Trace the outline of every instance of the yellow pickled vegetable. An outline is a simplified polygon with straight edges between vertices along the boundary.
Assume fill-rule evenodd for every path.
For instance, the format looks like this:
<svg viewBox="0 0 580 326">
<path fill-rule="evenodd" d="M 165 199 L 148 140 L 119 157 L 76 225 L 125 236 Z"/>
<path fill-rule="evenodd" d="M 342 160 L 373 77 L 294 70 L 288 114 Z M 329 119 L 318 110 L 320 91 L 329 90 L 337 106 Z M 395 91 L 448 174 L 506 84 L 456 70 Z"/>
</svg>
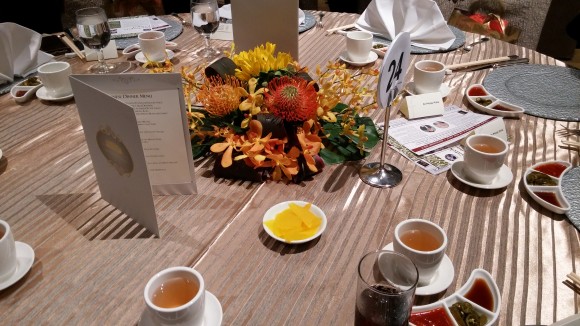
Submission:
<svg viewBox="0 0 580 326">
<path fill-rule="evenodd" d="M 310 208 L 312 204 L 308 203 L 303 207 L 291 202 L 288 208 L 277 214 L 275 218 L 264 222 L 264 225 L 270 229 L 276 236 L 287 241 L 293 241 L 302 240 L 314 236 L 318 230 L 322 222 L 322 219 L 311 212 Z"/>
</svg>

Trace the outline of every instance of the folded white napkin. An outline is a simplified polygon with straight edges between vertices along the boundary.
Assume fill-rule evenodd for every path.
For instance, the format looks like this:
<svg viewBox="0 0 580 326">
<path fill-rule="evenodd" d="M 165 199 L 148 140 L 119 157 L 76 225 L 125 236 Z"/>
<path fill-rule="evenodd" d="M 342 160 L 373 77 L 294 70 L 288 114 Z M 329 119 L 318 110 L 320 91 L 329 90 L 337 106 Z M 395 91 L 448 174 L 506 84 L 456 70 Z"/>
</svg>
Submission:
<svg viewBox="0 0 580 326">
<path fill-rule="evenodd" d="M 432 0 L 373 0 L 364 11 L 355 24 L 360 29 L 368 31 L 372 33 L 385 36 L 392 40 L 401 32 L 410 32 L 411 44 L 418 47 L 436 50 L 448 49 L 454 42 L 455 36 L 446 23 L 436 2 Z"/>
<path fill-rule="evenodd" d="M 39 50 L 41 45 L 42 35 L 30 29 L 12 22 L 0 23 L 0 84 L 6 82 L 12 82 L 15 76 L 26 76 L 35 71 L 37 67 L 53 59 L 53 56 L 44 52 Z"/>
</svg>

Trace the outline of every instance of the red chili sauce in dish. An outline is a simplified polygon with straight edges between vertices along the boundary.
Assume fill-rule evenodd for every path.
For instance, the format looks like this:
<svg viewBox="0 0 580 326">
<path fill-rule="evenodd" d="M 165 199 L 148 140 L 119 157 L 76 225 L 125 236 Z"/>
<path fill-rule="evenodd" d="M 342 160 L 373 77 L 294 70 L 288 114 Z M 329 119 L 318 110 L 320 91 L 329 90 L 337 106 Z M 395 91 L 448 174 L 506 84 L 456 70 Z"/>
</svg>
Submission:
<svg viewBox="0 0 580 326">
<path fill-rule="evenodd" d="M 22 90 L 18 90 L 20 91 L 17 91 L 15 95 L 17 96 L 15 97 L 21 97 L 25 95 L 26 93 L 26 91 Z"/>
<path fill-rule="evenodd" d="M 553 205 L 558 207 L 562 207 L 557 198 L 555 193 L 551 192 L 535 192 L 533 193 L 545 201 Z"/>
<path fill-rule="evenodd" d="M 567 167 L 564 165 L 559 163 L 553 162 L 549 163 L 546 163 L 538 166 L 534 168 L 535 170 L 558 178 Z"/>
<path fill-rule="evenodd" d="M 422 312 L 416 312 L 411 314 L 409 321 L 414 324 L 418 326 L 445 326 L 449 325 L 450 326 L 454 325 L 452 321 L 444 309 L 445 308 L 438 308 Z"/>
<path fill-rule="evenodd" d="M 501 111 L 509 112 L 513 111 L 513 110 L 507 107 L 503 106 L 499 104 L 498 104 L 491 108 L 493 109 Z"/>
<path fill-rule="evenodd" d="M 493 312 L 494 302 L 493 296 L 491 290 L 489 286 L 485 280 L 480 278 L 477 278 L 472 286 L 469 290 L 464 297 L 484 308 L 492 312 Z"/>
<path fill-rule="evenodd" d="M 487 92 L 481 87 L 478 86 L 471 88 L 468 93 L 469 96 L 484 96 L 488 95 Z"/>
</svg>

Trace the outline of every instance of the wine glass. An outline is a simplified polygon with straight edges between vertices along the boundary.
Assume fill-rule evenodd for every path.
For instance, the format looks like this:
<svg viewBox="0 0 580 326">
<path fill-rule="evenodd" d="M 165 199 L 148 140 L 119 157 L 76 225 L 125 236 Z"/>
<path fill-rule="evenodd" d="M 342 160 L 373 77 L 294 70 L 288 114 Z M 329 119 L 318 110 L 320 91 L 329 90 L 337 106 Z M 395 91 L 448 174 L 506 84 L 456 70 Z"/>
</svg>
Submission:
<svg viewBox="0 0 580 326">
<path fill-rule="evenodd" d="M 221 54 L 221 52 L 210 45 L 210 35 L 218 29 L 220 20 L 219 13 L 219 8 L 216 0 L 191 0 L 191 4 L 192 24 L 196 31 L 204 37 L 205 41 L 205 47 L 195 52 L 193 56 L 209 59 L 213 58 Z"/>
<path fill-rule="evenodd" d="M 111 33 L 106 13 L 103 8 L 97 7 L 88 7 L 76 11 L 76 21 L 78 36 L 85 47 L 98 50 L 98 63 L 90 67 L 89 71 L 96 74 L 117 73 L 121 73 L 127 71 L 130 67 L 132 63 L 126 62 L 109 63 L 105 62 L 103 50 L 108 44 L 111 38 Z"/>
</svg>

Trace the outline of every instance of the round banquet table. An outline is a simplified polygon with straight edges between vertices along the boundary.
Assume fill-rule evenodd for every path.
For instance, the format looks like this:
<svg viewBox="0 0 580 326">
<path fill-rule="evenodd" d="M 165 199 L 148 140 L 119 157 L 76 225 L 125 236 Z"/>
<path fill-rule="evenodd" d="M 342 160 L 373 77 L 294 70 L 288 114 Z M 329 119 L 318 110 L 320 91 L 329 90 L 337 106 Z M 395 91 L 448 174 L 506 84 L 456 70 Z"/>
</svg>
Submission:
<svg viewBox="0 0 580 326">
<path fill-rule="evenodd" d="M 578 136 L 562 135 L 562 128 L 579 129 L 579 122 L 567 122 L 526 115 L 519 119 L 504 119 L 511 146 L 506 163 L 515 178 L 506 188 L 491 190 L 476 189 L 458 182 L 449 172 L 433 176 L 389 148 L 384 160 L 403 171 L 403 183 L 391 189 L 374 188 L 362 183 L 357 174 L 362 161 L 328 166 L 311 180 L 296 184 L 270 182 L 256 183 L 215 178 L 211 172 L 214 160 L 210 157 L 194 162 L 198 194 L 154 197 L 161 237 L 155 236 L 101 198 L 74 99 L 62 102 L 48 102 L 36 99 L 18 105 L 9 94 L 0 95 L 0 218 L 9 222 L 17 241 L 25 242 L 35 250 L 35 260 L 30 271 L 14 285 L 0 291 L 0 319 L 4 325 L 135 325 L 144 309 L 143 288 L 150 277 L 163 268 L 179 265 L 194 267 L 204 275 L 207 290 L 217 296 L 223 308 L 223 325 L 353 325 L 357 260 L 365 253 L 389 245 L 398 222 L 414 217 L 426 218 L 445 228 L 449 239 L 447 253 L 455 269 L 455 277 L 448 290 L 435 296 L 416 298 L 416 304 L 426 304 L 455 292 L 477 267 L 487 270 L 496 281 L 502 296 L 499 325 L 549 324 L 579 312 L 578 295 L 564 283 L 567 274 L 580 268 L 580 234 L 564 215 L 551 213 L 532 200 L 523 187 L 520 179 L 529 165 L 550 160 L 563 160 L 579 166 L 578 149 L 562 146 L 561 139 L 578 140 Z M 325 211 L 329 222 L 323 235 L 317 240 L 299 245 L 287 245 L 270 238 L 262 228 L 262 216 L 269 207 L 286 200 L 310 201 Z M 300 63 L 312 70 L 338 57 L 345 47 L 341 34 L 326 35 L 325 29 L 355 22 L 356 14 L 325 13 L 324 28 L 314 28 L 299 34 Z M 532 50 L 492 39 L 467 53 L 456 51 L 412 55 L 412 60 L 433 59 L 449 64 L 516 54 L 535 64 L 558 66 L 565 64 Z M 467 86 L 483 81 L 490 69 L 453 73 L 443 80 L 451 90 L 444 103 L 472 110 L 463 94 Z M 203 39 L 188 25 L 175 40 L 178 44 L 173 61 L 176 68 L 199 64 L 190 54 L 203 45 Z M 55 59 L 71 62 L 74 73 L 82 73 L 91 63 L 62 56 Z M 383 121 L 384 110 L 369 113 L 376 123 Z M 367 161 L 379 161 L 380 148 L 375 147 Z M 465 34 L 468 44 L 479 36 Z M 214 40 L 215 45 L 228 46 L 230 42 Z M 146 72 L 137 64 L 131 72 Z M 402 116 L 395 109 L 391 118 Z M 406 81 L 413 76 L 409 68 Z"/>
</svg>

